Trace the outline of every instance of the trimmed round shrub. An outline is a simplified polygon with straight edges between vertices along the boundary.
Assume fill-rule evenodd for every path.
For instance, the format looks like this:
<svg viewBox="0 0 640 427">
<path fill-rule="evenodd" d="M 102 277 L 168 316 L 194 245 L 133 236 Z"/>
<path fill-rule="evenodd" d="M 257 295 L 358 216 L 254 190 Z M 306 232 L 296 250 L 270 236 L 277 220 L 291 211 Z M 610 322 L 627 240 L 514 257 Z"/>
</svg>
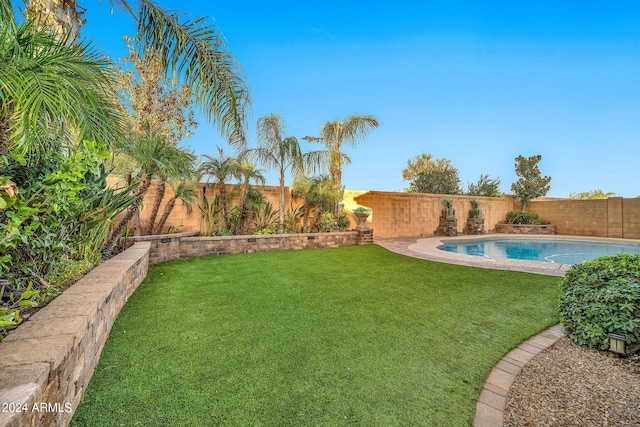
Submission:
<svg viewBox="0 0 640 427">
<path fill-rule="evenodd" d="M 604 256 L 592 261 L 575 265 L 570 268 L 561 282 L 562 290 L 559 306 L 560 319 L 567 335 L 576 342 L 591 348 L 608 349 L 608 333 L 614 333 L 626 337 L 626 353 L 640 353 L 640 256 L 622 253 L 615 256 Z"/>
</svg>

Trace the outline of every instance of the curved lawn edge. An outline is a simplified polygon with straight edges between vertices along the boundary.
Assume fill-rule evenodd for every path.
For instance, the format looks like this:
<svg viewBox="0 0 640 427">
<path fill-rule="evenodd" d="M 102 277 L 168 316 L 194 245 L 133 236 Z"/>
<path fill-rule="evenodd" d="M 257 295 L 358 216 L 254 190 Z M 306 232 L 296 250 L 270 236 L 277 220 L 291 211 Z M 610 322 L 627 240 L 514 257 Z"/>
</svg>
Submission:
<svg viewBox="0 0 640 427">
<path fill-rule="evenodd" d="M 528 339 L 506 354 L 493 368 L 486 381 L 477 403 L 473 426 L 480 427 L 502 426 L 504 422 L 504 413 L 507 395 L 513 383 L 523 368 L 541 352 L 552 346 L 565 335 L 563 327 L 557 324 Z"/>
<path fill-rule="evenodd" d="M 410 422 L 471 424 L 486 375 L 505 352 L 535 333 L 555 323 L 555 278 L 516 272 L 481 269 L 415 260 L 392 253 L 375 245 L 325 250 L 265 253 L 179 260 L 155 266 L 117 322 L 97 373 L 78 416 L 78 425 L 99 424 L 102 417 L 122 411 L 121 423 L 138 421 L 208 425 L 212 422 L 227 423 L 272 420 L 329 424 L 345 417 L 363 422 Z M 188 307 L 176 306 L 175 301 L 191 301 Z M 169 352 L 173 363 L 162 362 Z"/>
<path fill-rule="evenodd" d="M 0 401 L 3 405 L 0 415 L 0 426 L 44 425 L 51 426 L 67 426 L 81 400 L 95 369 L 114 322 L 125 303 L 147 274 L 150 242 L 141 242 L 93 269 L 49 304 L 12 332 L 0 343 Z"/>
</svg>

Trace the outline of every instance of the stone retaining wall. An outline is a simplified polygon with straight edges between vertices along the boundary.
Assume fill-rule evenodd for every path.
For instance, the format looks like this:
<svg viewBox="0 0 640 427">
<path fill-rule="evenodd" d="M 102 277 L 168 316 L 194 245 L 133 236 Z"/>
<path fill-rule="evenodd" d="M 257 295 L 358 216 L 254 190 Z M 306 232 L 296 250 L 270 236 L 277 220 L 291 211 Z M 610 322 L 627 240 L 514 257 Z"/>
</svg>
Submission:
<svg viewBox="0 0 640 427">
<path fill-rule="evenodd" d="M 142 236 L 131 238 L 134 242 L 147 241 L 151 244 L 149 263 L 154 264 L 184 257 L 216 255 L 248 253 L 268 251 L 342 247 L 360 244 L 373 243 L 373 231 L 367 229 L 367 233 L 356 231 L 321 233 L 309 233 L 287 234 L 228 236 L 195 237 L 199 233 L 183 233 L 152 236 Z"/>
<path fill-rule="evenodd" d="M 48 305 L 36 313 L 17 329 L 11 332 L 0 344 L 0 427 L 11 426 L 64 426 L 68 425 L 86 390 L 112 326 L 122 307 L 144 278 L 147 272 L 150 242 L 137 243 L 136 245 L 95 268 Z"/>
</svg>

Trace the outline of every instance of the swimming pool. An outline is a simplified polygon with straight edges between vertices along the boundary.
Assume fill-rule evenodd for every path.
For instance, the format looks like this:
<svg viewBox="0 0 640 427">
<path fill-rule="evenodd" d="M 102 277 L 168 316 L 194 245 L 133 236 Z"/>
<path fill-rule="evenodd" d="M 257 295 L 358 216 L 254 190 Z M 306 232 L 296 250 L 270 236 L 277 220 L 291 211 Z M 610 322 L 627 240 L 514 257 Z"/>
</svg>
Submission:
<svg viewBox="0 0 640 427">
<path fill-rule="evenodd" d="M 574 240 L 528 239 L 506 238 L 492 238 L 483 240 L 448 242 L 438 248 L 444 251 L 491 258 L 502 258 L 568 264 L 578 264 L 585 260 L 589 261 L 604 255 L 615 255 L 621 252 L 627 253 L 640 254 L 640 245 L 614 242 L 601 242 Z"/>
</svg>

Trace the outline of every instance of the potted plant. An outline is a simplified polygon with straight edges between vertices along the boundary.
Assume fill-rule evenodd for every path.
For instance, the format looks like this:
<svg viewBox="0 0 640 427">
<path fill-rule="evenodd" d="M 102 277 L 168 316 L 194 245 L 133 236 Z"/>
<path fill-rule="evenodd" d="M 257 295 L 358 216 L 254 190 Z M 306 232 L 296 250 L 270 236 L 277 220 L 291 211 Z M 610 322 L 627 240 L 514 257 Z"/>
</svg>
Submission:
<svg viewBox="0 0 640 427">
<path fill-rule="evenodd" d="M 472 200 L 470 201 L 472 208 L 469 212 L 469 217 L 472 218 L 481 218 L 482 216 L 482 212 L 480 208 L 479 210 L 479 202 L 476 200 Z"/>
<path fill-rule="evenodd" d="M 358 207 L 352 210 L 354 216 L 355 216 L 357 223 L 357 229 L 367 229 L 368 227 L 366 223 L 367 218 L 371 215 L 372 209 L 364 207 Z"/>
<path fill-rule="evenodd" d="M 442 210 L 442 214 L 439 219 L 438 234 L 442 236 L 457 236 L 457 220 L 455 216 L 455 210 L 452 205 L 453 203 L 451 199 L 445 198 L 443 201 L 444 207 Z"/>
<path fill-rule="evenodd" d="M 476 200 L 471 200 L 470 202 L 472 207 L 469 211 L 469 215 L 467 219 L 467 225 L 466 230 L 467 234 L 484 234 L 484 218 L 482 218 L 482 212 L 479 206 L 479 202 Z"/>
<path fill-rule="evenodd" d="M 452 206 L 452 200 L 446 197 L 443 201 L 444 206 L 445 206 L 442 210 L 442 217 L 445 219 L 455 219 L 455 210 Z"/>
</svg>

